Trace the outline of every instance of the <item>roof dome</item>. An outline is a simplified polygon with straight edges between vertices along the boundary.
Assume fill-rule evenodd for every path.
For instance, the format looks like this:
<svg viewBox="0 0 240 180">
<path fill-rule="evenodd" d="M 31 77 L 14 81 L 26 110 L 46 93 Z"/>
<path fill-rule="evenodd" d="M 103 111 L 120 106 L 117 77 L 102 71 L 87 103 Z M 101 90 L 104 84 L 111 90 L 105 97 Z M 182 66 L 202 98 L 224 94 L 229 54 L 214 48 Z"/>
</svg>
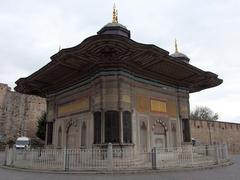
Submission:
<svg viewBox="0 0 240 180">
<path fill-rule="evenodd" d="M 189 63 L 190 59 L 188 56 L 178 51 L 177 43 L 175 39 L 175 52 L 174 53 L 169 56 L 171 56 L 175 58 L 184 62 Z"/>
<path fill-rule="evenodd" d="M 190 59 L 188 58 L 189 57 L 184 54 L 179 52 L 176 52 L 170 55 L 171 56 L 175 58 L 177 58 L 186 62 L 189 63 Z"/>
<path fill-rule="evenodd" d="M 103 27 L 121 27 L 125 29 L 127 29 L 126 26 L 123 25 L 117 22 L 112 22 L 107 24 Z"/>
<path fill-rule="evenodd" d="M 117 23 L 111 22 L 113 23 L 109 23 L 107 24 L 97 32 L 98 35 L 105 34 L 114 34 L 124 36 L 130 38 L 130 31 L 124 26 L 123 25 L 116 22 Z"/>
<path fill-rule="evenodd" d="M 105 34 L 115 34 L 123 36 L 130 38 L 130 32 L 126 27 L 119 23 L 118 22 L 118 14 L 116 9 L 115 8 L 115 4 L 113 8 L 113 13 L 112 22 L 107 24 L 103 27 L 97 32 L 98 35 Z"/>
</svg>

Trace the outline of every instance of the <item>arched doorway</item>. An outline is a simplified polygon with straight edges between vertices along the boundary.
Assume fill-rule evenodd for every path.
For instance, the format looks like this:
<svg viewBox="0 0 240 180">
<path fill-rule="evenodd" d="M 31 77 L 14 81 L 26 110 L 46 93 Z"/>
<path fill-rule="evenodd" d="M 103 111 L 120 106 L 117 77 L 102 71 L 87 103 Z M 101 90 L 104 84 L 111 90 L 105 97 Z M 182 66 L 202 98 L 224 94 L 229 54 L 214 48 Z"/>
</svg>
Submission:
<svg viewBox="0 0 240 180">
<path fill-rule="evenodd" d="M 140 126 L 140 146 L 141 150 L 145 151 L 146 153 L 147 149 L 147 127 L 145 123 L 146 122 L 142 122 Z"/>
</svg>

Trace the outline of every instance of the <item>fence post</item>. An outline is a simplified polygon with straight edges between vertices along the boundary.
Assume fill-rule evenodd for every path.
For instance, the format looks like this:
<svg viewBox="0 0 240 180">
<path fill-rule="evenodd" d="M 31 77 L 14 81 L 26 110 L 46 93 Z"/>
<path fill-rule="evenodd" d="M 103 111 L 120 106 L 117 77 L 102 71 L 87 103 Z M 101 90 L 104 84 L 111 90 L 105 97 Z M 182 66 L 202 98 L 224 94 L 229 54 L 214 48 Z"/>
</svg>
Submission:
<svg viewBox="0 0 240 180">
<path fill-rule="evenodd" d="M 31 165 L 30 165 L 32 169 L 33 167 L 34 162 L 33 164 L 34 158 L 34 153 L 33 149 L 30 149 L 31 155 Z"/>
<path fill-rule="evenodd" d="M 12 150 L 13 148 L 12 157 L 12 166 L 14 164 L 17 159 L 17 151 L 15 146 L 13 146 Z"/>
<path fill-rule="evenodd" d="M 214 146 L 215 150 L 215 159 L 217 164 L 221 163 L 220 162 L 219 155 L 219 150 L 218 145 L 216 145 Z"/>
<path fill-rule="evenodd" d="M 27 152 L 26 148 L 24 148 L 23 153 L 23 160 L 27 160 Z"/>
<path fill-rule="evenodd" d="M 64 159 L 64 169 L 65 171 L 69 171 L 69 159 L 68 150 L 65 146 L 63 150 L 64 152 L 63 151 Z"/>
<path fill-rule="evenodd" d="M 228 148 L 227 144 L 222 145 L 224 146 L 225 158 L 225 160 L 228 160 L 229 159 Z"/>
<path fill-rule="evenodd" d="M 5 148 L 5 154 L 4 165 L 9 165 L 7 164 L 8 160 L 9 148 L 8 144 Z"/>
<path fill-rule="evenodd" d="M 7 150 L 6 158 L 6 164 L 7 166 L 11 166 L 13 163 L 14 153 L 13 155 L 14 151 L 13 153 L 13 148 L 11 148 L 7 147 L 7 148 L 6 152 Z"/>
<path fill-rule="evenodd" d="M 191 155 L 191 164 L 193 167 L 194 163 L 194 157 L 193 150 L 193 146 L 191 144 L 190 149 L 191 153 L 190 151 Z"/>
<path fill-rule="evenodd" d="M 156 170 L 157 168 L 157 158 L 156 151 L 156 147 L 153 147 L 152 152 L 152 169 Z"/>
<path fill-rule="evenodd" d="M 108 170 L 112 171 L 113 167 L 113 155 L 112 144 L 110 143 L 109 142 L 107 152 L 108 166 Z"/>
</svg>

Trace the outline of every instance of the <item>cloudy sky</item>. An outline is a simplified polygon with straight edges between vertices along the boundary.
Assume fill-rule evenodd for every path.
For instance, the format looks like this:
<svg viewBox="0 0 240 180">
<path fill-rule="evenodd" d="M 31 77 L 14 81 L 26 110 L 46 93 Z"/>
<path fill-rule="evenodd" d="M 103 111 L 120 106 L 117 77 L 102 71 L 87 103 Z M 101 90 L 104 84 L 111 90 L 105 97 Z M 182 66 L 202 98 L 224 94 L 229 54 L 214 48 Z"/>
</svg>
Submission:
<svg viewBox="0 0 240 180">
<path fill-rule="evenodd" d="M 204 70 L 215 72 L 220 78 L 224 80 L 223 84 L 218 87 L 191 94 L 190 99 L 192 109 L 197 105 L 202 105 L 210 107 L 213 111 L 219 113 L 219 120 L 223 121 L 240 122 L 240 21 L 240 0 L 204 0 L 200 1 L 186 0 L 130 0 L 107 0 L 103 1 L 97 0 L 33 0 L 2 0 L 0 3 L 0 83 L 6 83 L 13 88 L 17 79 L 21 77 L 25 77 L 31 74 L 50 61 L 50 56 L 58 52 L 59 47 L 64 48 L 75 46 L 88 37 L 95 34 L 102 26 L 111 21 L 111 16 L 113 3 L 115 2 L 119 13 L 119 22 L 127 27 L 131 31 L 133 40 L 144 43 L 154 44 L 172 53 L 174 50 L 174 39 L 177 38 L 180 51 L 188 55 L 191 59 L 190 63 Z"/>
</svg>

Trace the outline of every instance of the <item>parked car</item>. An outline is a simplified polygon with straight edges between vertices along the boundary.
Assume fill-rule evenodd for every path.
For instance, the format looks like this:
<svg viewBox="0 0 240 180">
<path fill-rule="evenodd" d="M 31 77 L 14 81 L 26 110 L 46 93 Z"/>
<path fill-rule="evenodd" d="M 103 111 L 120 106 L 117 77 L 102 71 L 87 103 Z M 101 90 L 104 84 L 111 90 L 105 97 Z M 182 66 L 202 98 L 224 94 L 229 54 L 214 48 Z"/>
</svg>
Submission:
<svg viewBox="0 0 240 180">
<path fill-rule="evenodd" d="M 31 143 L 31 142 L 30 138 L 26 137 L 18 137 L 16 141 L 15 147 L 17 148 L 15 149 L 30 149 Z"/>
<path fill-rule="evenodd" d="M 198 139 L 192 138 L 192 145 L 195 146 L 200 146 L 201 145 L 200 141 L 196 140 Z"/>
</svg>

